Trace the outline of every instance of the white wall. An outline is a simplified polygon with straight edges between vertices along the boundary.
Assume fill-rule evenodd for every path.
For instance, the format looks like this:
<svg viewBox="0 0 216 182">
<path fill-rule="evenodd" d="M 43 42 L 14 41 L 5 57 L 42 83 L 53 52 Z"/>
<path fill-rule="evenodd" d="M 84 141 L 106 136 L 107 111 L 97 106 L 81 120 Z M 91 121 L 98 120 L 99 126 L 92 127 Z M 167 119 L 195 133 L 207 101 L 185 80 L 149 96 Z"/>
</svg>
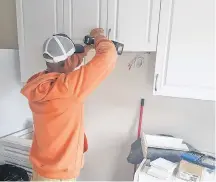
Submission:
<svg viewBox="0 0 216 182">
<path fill-rule="evenodd" d="M 27 100 L 21 95 L 20 90 L 22 87 L 20 82 L 19 63 L 18 55 L 18 51 L 2 49 L 0 49 L 0 81 L 1 85 L 0 94 L 0 137 L 21 129 L 25 127 L 28 122 L 32 120 L 31 117 L 32 119 L 31 113 L 28 106 Z"/>
<path fill-rule="evenodd" d="M 214 152 L 215 142 L 214 102 L 189 99 L 182 99 L 158 96 L 152 96 L 152 88 L 155 56 L 153 55 L 151 59 L 146 59 L 144 66 L 138 69 L 133 69 L 129 72 L 127 67 L 128 63 L 136 54 L 128 54 L 120 57 L 115 70 L 110 76 L 88 99 L 85 106 L 85 121 L 87 134 L 89 141 L 89 150 L 85 158 L 85 166 L 81 173 L 80 180 L 132 180 L 133 165 L 128 164 L 126 158 L 129 152 L 131 143 L 135 140 L 136 136 L 140 99 L 141 97 L 145 98 L 145 104 L 143 120 L 143 128 L 146 133 L 164 133 L 173 135 L 184 139 L 199 149 L 206 151 Z"/>
<path fill-rule="evenodd" d="M 14 49 L 18 48 L 17 34 L 16 19 L 16 13 L 15 0 L 0 0 L 0 49 L 4 49 L 2 48 L 9 49 Z"/>
</svg>

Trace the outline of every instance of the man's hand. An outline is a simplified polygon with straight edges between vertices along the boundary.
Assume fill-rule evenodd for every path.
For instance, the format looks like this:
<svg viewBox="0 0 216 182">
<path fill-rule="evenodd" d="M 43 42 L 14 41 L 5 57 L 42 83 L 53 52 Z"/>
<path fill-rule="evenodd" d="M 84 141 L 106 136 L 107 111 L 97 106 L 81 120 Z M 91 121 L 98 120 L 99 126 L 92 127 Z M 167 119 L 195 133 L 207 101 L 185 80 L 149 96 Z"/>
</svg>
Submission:
<svg viewBox="0 0 216 182">
<path fill-rule="evenodd" d="M 80 66 L 83 60 L 83 59 L 87 54 L 93 47 L 90 45 L 86 45 L 84 48 L 85 52 L 84 50 L 84 53 L 78 53 L 74 54 L 70 57 L 67 60 L 64 67 L 65 71 L 65 73 L 68 73 L 72 71 L 78 67 L 79 66 Z"/>
<path fill-rule="evenodd" d="M 104 35 L 104 30 L 101 28 L 96 28 L 92 30 L 91 29 L 90 36 L 91 36 L 95 38 L 98 36 L 103 35 Z"/>
</svg>

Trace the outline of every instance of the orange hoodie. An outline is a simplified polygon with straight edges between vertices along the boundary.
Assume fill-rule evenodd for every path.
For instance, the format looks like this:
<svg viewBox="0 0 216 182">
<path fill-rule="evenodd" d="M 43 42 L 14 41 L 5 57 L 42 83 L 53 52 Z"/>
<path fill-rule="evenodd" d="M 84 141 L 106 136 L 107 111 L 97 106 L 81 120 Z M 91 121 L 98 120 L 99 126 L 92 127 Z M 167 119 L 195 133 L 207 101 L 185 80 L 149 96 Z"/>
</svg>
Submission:
<svg viewBox="0 0 216 182">
<path fill-rule="evenodd" d="M 84 133 L 83 112 L 83 104 L 86 98 L 109 74 L 114 68 L 117 58 L 116 50 L 112 42 L 108 40 L 102 35 L 95 40 L 96 55 L 89 63 L 77 70 L 67 74 L 61 73 L 49 73 L 41 72 L 31 77 L 21 91 L 22 94 L 28 98 L 30 107 L 33 113 L 34 127 L 34 135 L 33 142 L 30 154 L 30 158 L 34 170 L 40 175 L 47 178 L 66 179 L 76 178 L 79 174 L 82 167 L 83 159 L 83 153 L 88 149 L 87 141 Z"/>
</svg>

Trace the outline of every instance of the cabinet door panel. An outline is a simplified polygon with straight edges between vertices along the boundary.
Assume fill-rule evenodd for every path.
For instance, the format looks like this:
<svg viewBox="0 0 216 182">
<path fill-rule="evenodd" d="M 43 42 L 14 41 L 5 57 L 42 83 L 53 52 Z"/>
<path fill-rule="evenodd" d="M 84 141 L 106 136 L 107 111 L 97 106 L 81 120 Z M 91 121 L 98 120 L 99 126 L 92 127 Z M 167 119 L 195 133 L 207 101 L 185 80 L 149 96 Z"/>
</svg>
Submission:
<svg viewBox="0 0 216 182">
<path fill-rule="evenodd" d="M 64 3 L 64 14 L 65 30 L 68 35 L 77 43 L 82 43 L 83 41 L 84 36 L 89 34 L 91 30 L 91 29 L 99 27 L 106 29 L 107 13 L 107 0 L 92 0 L 88 1 L 84 0 L 65 0 Z"/>
<path fill-rule="evenodd" d="M 155 94 L 187 98 L 191 98 L 209 100 L 214 100 L 214 56 L 214 0 L 164 0 L 161 4 L 161 10 L 159 31 L 156 64 L 155 79 L 157 76 L 156 89 Z"/>
<path fill-rule="evenodd" d="M 108 0 L 108 26 L 111 30 L 110 37 L 125 44 L 124 51 L 156 51 L 157 38 L 158 30 L 159 19 L 160 7 L 160 0 L 117 0 Z"/>
<path fill-rule="evenodd" d="M 44 60 L 42 56 L 42 47 L 45 40 L 53 34 L 58 32 L 62 32 L 64 27 L 62 23 L 63 23 L 63 4 L 61 0 L 30 0 L 32 1 L 26 0 L 16 0 L 17 25 L 18 33 L 19 51 L 20 63 L 21 77 L 21 81 L 25 82 L 34 74 L 38 72 L 42 71 L 46 68 Z"/>
</svg>

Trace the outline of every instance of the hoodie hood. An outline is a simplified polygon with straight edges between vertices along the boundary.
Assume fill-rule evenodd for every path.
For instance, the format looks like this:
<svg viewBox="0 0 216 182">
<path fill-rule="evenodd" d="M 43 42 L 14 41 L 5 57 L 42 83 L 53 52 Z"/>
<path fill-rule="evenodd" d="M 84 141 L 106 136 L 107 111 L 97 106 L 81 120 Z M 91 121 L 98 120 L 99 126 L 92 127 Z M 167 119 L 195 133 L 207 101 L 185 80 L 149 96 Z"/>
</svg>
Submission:
<svg viewBox="0 0 216 182">
<path fill-rule="evenodd" d="M 65 84 L 63 84 L 65 79 L 65 74 L 63 73 L 49 73 L 41 72 L 33 76 L 28 80 L 26 85 L 25 85 L 21 91 L 21 92 L 24 96 L 28 98 L 29 101 L 36 102 L 41 102 L 49 100 L 51 100 L 64 97 L 66 95 L 62 93 L 66 93 L 68 89 L 67 89 Z"/>
</svg>

